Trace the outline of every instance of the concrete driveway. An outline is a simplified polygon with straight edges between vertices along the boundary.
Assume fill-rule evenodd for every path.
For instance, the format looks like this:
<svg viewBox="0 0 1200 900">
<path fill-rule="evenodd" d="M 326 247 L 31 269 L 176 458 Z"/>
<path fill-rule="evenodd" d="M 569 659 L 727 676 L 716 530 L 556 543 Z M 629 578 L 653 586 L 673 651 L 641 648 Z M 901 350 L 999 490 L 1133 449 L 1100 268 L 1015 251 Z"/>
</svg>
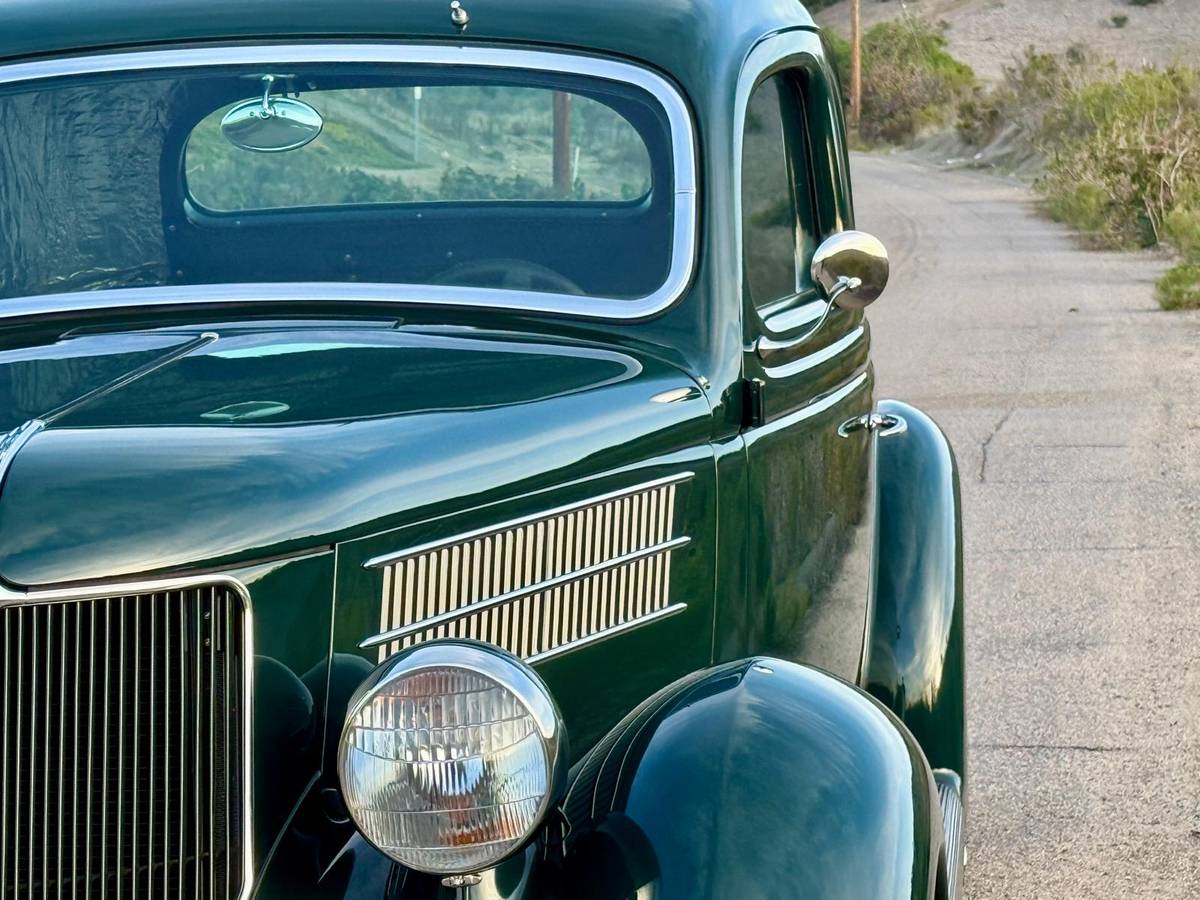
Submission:
<svg viewBox="0 0 1200 900">
<path fill-rule="evenodd" d="M 887 242 L 894 262 L 892 286 L 870 311 L 880 394 L 913 402 L 933 415 L 948 433 L 959 456 L 965 514 L 970 746 L 968 898 L 1197 898 L 1200 883 L 1200 315 L 1157 312 L 1152 281 L 1165 265 L 1153 257 L 1082 251 L 1065 230 L 1034 216 L 1026 190 L 982 174 L 938 172 L 895 157 L 858 156 L 854 161 L 858 224 Z"/>
</svg>

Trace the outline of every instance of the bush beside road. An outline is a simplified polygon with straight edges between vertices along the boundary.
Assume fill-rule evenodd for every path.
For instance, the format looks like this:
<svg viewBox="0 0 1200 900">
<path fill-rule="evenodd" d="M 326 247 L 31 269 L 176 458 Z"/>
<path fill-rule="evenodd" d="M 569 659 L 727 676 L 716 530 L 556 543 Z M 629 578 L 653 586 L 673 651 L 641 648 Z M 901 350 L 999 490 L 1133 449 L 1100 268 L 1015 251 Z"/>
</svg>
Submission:
<svg viewBox="0 0 1200 900">
<path fill-rule="evenodd" d="M 1054 54 L 1027 48 L 1005 67 L 1000 81 L 980 82 L 969 65 L 952 57 L 942 26 L 909 14 L 870 26 L 863 38 L 863 121 L 859 139 L 865 146 L 905 146 L 921 136 L 940 132 L 945 136 L 930 143 L 944 156 L 949 142 L 961 158 L 1030 176 L 1042 199 L 1041 210 L 1052 219 L 1070 225 L 1091 245 L 1107 249 L 1168 248 L 1179 262 L 1157 280 L 1158 300 L 1163 309 L 1200 308 L 1200 70 L 1181 64 L 1123 69 L 1079 44 Z M 846 81 L 849 49 L 843 37 L 830 33 L 832 54 Z"/>
<path fill-rule="evenodd" d="M 1163 309 L 1200 308 L 1200 280 L 1195 263 L 1200 263 L 1200 70 L 1180 66 L 1124 71 L 1097 61 L 1080 47 L 1058 56 L 1030 51 L 1007 72 L 1004 84 L 960 107 L 958 135 L 979 152 L 995 139 L 1000 128 L 1016 128 L 1019 140 L 1043 160 L 1043 172 L 1035 181 L 1045 214 L 1074 228 L 1092 245 L 1107 249 L 1133 249 L 1167 246 L 1183 260 L 1158 280 L 1158 298 Z"/>
<path fill-rule="evenodd" d="M 901 144 L 910 142 L 921 132 L 953 124 L 956 106 L 977 87 L 975 75 L 970 67 L 946 52 L 944 37 L 938 28 L 919 18 L 904 18 L 878 24 L 867 30 L 863 38 L 863 108 L 859 139 L 868 144 Z M 827 32 L 827 40 L 843 84 L 849 85 L 850 43 L 833 32 Z"/>
</svg>

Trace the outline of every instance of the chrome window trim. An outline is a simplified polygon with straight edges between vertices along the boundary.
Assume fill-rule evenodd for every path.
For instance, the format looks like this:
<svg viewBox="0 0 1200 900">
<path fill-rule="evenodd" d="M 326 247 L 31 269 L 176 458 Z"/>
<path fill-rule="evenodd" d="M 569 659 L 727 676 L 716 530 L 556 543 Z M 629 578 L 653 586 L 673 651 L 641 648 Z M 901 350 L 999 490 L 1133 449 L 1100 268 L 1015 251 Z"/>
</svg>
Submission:
<svg viewBox="0 0 1200 900">
<path fill-rule="evenodd" d="M 462 66 L 573 74 L 616 82 L 644 90 L 656 99 L 667 114 L 671 134 L 674 175 L 674 218 L 670 268 L 664 283 L 650 295 L 632 300 L 562 294 L 418 284 L 288 282 L 146 287 L 29 296 L 0 300 L 0 322 L 38 316 L 112 308 L 143 309 L 241 302 L 261 304 L 335 302 L 481 308 L 618 321 L 643 320 L 666 310 L 682 296 L 692 277 L 697 255 L 697 173 L 695 132 L 690 111 L 680 92 L 665 78 L 640 65 L 599 57 L 521 48 L 399 43 L 295 43 L 275 45 L 200 47 L 101 54 L 20 62 L 0 67 L 0 85 L 102 73 L 163 70 L 228 65 L 266 65 L 280 63 L 378 63 Z"/>
<path fill-rule="evenodd" d="M 248 588 L 239 580 L 226 574 L 209 574 L 157 579 L 102 583 L 46 589 L 14 590 L 0 582 L 0 610 L 11 607 L 68 602 L 86 602 L 103 598 L 169 592 L 215 585 L 223 586 L 240 598 L 243 606 L 243 657 L 242 726 L 245 737 L 242 764 L 243 786 L 243 851 L 242 855 L 243 881 L 237 900 L 249 900 L 255 884 L 257 873 L 254 867 L 253 840 L 254 827 L 253 818 L 253 678 L 254 649 L 252 604 Z"/>
<path fill-rule="evenodd" d="M 742 194 L 743 140 L 750 98 L 757 88 L 775 75 L 820 66 L 820 37 L 811 30 L 797 29 L 768 36 L 753 47 L 740 72 L 734 98 L 735 141 L 734 145 L 735 203 L 734 227 L 737 248 L 736 257 L 738 285 L 744 284 L 744 240 L 742 210 Z M 816 285 L 804 285 L 793 295 L 777 299 L 763 308 L 756 307 L 744 290 L 740 291 L 743 305 L 753 313 L 758 332 L 768 338 L 780 338 L 787 332 L 817 320 L 828 304 L 818 296 L 819 290 Z M 808 272 L 798 264 L 796 276 L 807 278 Z M 819 226 L 813 235 L 819 242 L 829 235 L 821 234 Z M 816 175 L 816 169 L 812 168 L 804 175 L 810 179 Z M 840 222 L 837 232 L 851 226 Z M 799 301 L 811 294 L 819 298 Z"/>
</svg>

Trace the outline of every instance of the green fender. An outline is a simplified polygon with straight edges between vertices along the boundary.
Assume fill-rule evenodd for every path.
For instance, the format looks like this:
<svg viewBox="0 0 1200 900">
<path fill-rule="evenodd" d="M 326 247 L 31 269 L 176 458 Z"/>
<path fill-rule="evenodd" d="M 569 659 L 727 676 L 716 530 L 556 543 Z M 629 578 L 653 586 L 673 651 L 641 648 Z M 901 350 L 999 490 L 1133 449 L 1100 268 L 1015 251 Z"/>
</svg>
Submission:
<svg viewBox="0 0 1200 900">
<path fill-rule="evenodd" d="M 893 711 L 918 740 L 932 768 L 955 771 L 966 785 L 965 675 L 962 540 L 959 480 L 954 454 L 944 434 L 926 414 L 896 400 L 880 402 L 878 412 L 904 420 L 905 429 L 879 434 L 877 456 L 877 526 L 871 607 L 859 684 Z"/>
<path fill-rule="evenodd" d="M 661 900 L 726 900 L 746 898 L 808 898 L 812 900 L 938 900 L 946 895 L 941 878 L 942 822 L 934 778 L 917 741 L 891 712 L 859 688 L 811 667 L 768 658 L 755 658 L 698 671 L 661 690 L 629 713 L 573 770 L 565 801 L 535 842 L 487 875 L 480 895 L 505 900 L 624 900 L 646 896 Z M 313 862 L 320 880 L 299 866 L 295 883 L 279 871 L 259 897 L 303 895 L 326 900 L 449 900 L 460 895 L 433 876 L 403 870 L 356 836 L 328 863 Z"/>
<path fill-rule="evenodd" d="M 731 898 L 871 898 L 875 900 L 925 900 L 935 896 L 941 840 L 941 815 L 932 775 L 917 743 L 897 719 L 860 689 L 815 669 L 773 659 L 753 659 L 721 666 L 683 679 L 648 700 L 626 718 L 578 766 L 563 809 L 568 831 L 556 896 L 605 900 L 650 896 L 660 900 L 727 900 Z"/>
</svg>

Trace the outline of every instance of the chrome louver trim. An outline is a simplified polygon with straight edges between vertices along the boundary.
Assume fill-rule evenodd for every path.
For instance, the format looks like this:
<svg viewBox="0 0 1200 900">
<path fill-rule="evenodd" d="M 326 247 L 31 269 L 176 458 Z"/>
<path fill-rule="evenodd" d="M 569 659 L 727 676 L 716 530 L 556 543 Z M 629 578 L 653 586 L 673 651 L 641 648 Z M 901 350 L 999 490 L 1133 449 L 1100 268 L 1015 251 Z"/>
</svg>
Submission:
<svg viewBox="0 0 1200 900">
<path fill-rule="evenodd" d="M 531 662 L 543 660 L 682 611 L 687 604 L 670 602 L 671 554 L 690 543 L 690 537 L 674 535 L 677 486 L 693 478 L 695 473 L 683 472 L 492 526 L 371 559 L 365 566 L 384 569 L 379 633 L 360 643 L 362 649 L 377 647 L 379 661 L 412 644 L 439 637 L 467 637 L 494 643 Z"/>
<path fill-rule="evenodd" d="M 252 886 L 251 781 L 252 618 L 246 589 L 232 577 L 208 576 L 88 588 L 16 592 L 0 588 L 0 888 L 0 898 L 114 896 L 245 900 Z"/>
</svg>

